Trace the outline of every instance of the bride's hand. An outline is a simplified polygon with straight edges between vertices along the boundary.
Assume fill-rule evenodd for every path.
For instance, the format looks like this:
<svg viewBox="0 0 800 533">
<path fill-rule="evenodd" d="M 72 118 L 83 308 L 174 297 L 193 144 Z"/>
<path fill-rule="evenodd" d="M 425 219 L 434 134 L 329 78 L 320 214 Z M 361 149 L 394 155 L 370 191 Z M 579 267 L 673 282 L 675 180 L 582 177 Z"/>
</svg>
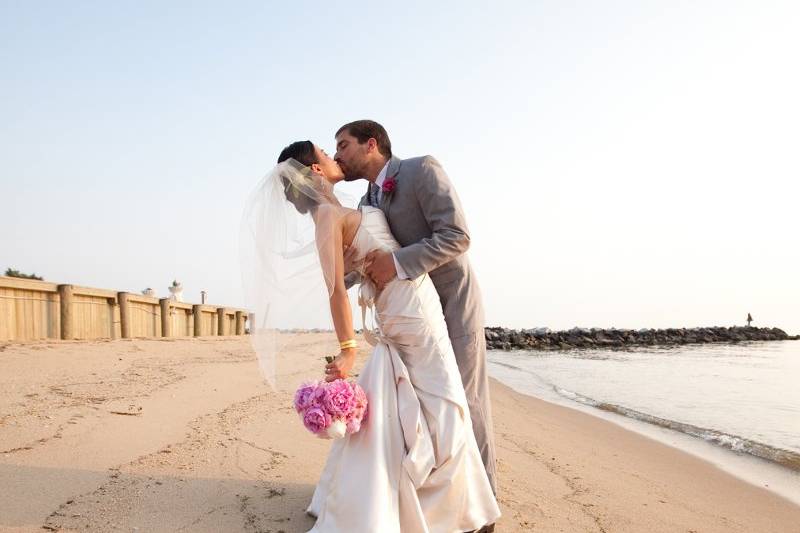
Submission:
<svg viewBox="0 0 800 533">
<path fill-rule="evenodd" d="M 328 363 L 325 368 L 325 380 L 329 382 L 339 378 L 346 379 L 355 362 L 356 349 L 350 349 L 342 350 L 331 363 Z"/>
</svg>

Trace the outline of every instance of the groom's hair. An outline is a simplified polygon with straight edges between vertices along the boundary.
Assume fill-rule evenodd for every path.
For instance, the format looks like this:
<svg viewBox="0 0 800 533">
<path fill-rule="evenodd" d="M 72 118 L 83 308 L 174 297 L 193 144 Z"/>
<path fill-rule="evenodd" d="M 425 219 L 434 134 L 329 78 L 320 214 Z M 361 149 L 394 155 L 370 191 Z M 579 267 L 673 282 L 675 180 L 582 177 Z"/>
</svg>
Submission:
<svg viewBox="0 0 800 533">
<path fill-rule="evenodd" d="M 344 125 L 336 132 L 335 137 L 344 131 L 346 131 L 358 140 L 359 144 L 363 144 L 371 138 L 375 139 L 377 143 L 378 151 L 383 155 L 388 158 L 392 157 L 391 143 L 387 132 L 383 126 L 376 122 L 371 120 L 357 120 Z"/>
<path fill-rule="evenodd" d="M 310 166 L 315 163 L 320 163 L 315 152 L 313 143 L 309 140 L 304 141 L 297 141 L 289 145 L 282 150 L 278 158 L 278 163 L 281 163 L 291 158 L 306 166 Z"/>
</svg>

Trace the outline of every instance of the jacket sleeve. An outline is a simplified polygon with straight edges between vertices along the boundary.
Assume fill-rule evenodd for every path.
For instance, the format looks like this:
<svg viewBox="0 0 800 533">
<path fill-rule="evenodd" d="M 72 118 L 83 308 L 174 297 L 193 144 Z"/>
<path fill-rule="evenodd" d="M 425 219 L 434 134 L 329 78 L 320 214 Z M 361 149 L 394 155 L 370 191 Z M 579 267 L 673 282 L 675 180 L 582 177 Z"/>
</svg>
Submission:
<svg viewBox="0 0 800 533">
<path fill-rule="evenodd" d="M 421 162 L 421 169 L 413 178 L 414 193 L 428 225 L 431 229 L 431 236 L 394 252 L 395 257 L 411 279 L 433 270 L 465 253 L 469 249 L 470 238 L 462 207 L 455 190 L 441 165 L 432 156 L 425 156 Z"/>
<path fill-rule="evenodd" d="M 363 279 L 360 273 L 356 271 L 351 271 L 344 276 L 345 285 L 346 289 L 350 289 L 354 286 L 363 282 Z"/>
</svg>

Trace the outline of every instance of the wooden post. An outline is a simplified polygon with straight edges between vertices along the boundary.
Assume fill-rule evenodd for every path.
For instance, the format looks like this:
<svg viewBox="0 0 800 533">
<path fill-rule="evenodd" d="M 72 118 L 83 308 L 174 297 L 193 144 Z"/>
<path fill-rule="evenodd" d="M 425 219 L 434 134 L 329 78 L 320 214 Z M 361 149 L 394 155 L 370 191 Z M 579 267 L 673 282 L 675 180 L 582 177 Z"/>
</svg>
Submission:
<svg viewBox="0 0 800 533">
<path fill-rule="evenodd" d="M 235 335 L 244 335 L 244 315 L 242 311 L 235 311 L 235 329 L 236 327 Z"/>
<path fill-rule="evenodd" d="M 66 340 L 72 340 L 75 336 L 73 316 L 72 310 L 73 304 L 73 285 L 59 285 L 58 290 L 60 297 L 60 301 L 61 339 Z"/>
<path fill-rule="evenodd" d="M 225 318 L 226 320 L 225 308 L 219 307 L 217 310 L 218 325 L 217 332 L 218 336 L 225 336 Z"/>
<path fill-rule="evenodd" d="M 202 318 L 201 305 L 194 304 L 192 309 L 193 311 L 194 333 L 194 337 L 198 337 L 202 335 Z"/>
<path fill-rule="evenodd" d="M 115 317 L 115 311 L 117 303 L 117 299 L 109 297 L 106 301 L 108 306 L 109 320 L 109 336 L 112 340 L 116 338 Z"/>
<path fill-rule="evenodd" d="M 117 298 L 120 310 L 120 316 L 121 338 L 130 338 L 130 318 L 131 320 L 130 311 L 130 307 L 128 299 L 129 294 L 126 292 L 118 292 Z"/>
<path fill-rule="evenodd" d="M 169 298 L 161 298 L 159 302 L 160 303 L 161 317 L 161 329 L 162 337 L 171 337 L 171 323 L 170 306 L 170 302 Z"/>
</svg>

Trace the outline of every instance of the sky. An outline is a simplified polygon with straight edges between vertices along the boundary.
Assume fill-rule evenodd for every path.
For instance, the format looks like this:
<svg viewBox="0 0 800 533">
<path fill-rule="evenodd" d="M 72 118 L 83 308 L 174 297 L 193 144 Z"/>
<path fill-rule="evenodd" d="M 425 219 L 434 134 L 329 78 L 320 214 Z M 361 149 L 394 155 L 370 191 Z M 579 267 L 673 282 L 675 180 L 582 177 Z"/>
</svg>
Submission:
<svg viewBox="0 0 800 533">
<path fill-rule="evenodd" d="M 151 286 L 163 297 L 173 279 L 183 282 L 185 300 L 198 303 L 204 289 L 211 304 L 243 306 L 237 233 L 246 196 L 289 142 L 308 138 L 333 154 L 335 130 L 348 121 L 371 117 L 386 126 L 397 156 L 435 155 L 448 173 L 463 203 L 471 233 L 470 257 L 483 290 L 488 325 L 514 327 L 684 327 L 743 324 L 749 311 L 757 324 L 800 333 L 800 249 L 797 244 L 800 125 L 800 4 L 791 1 L 401 2 L 371 5 L 355 2 L 0 2 L 0 265 L 43 275 L 48 281 L 135 292 Z M 349 184 L 351 194 L 360 195 L 364 183 Z"/>
</svg>

